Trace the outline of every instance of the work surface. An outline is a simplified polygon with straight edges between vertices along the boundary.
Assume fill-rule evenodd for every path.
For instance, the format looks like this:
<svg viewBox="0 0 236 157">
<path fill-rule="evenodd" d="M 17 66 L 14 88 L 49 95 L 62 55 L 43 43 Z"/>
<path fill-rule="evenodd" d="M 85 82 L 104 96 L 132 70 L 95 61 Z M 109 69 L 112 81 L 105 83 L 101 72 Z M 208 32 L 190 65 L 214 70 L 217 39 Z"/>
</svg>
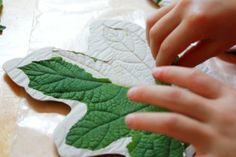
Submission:
<svg viewBox="0 0 236 157">
<path fill-rule="evenodd" d="M 52 139 L 52 133 L 57 124 L 63 120 L 65 115 L 69 113 L 71 109 L 60 103 L 44 102 L 37 101 L 28 96 L 25 91 L 13 83 L 4 73 L 2 69 L 3 63 L 12 58 L 23 57 L 27 54 L 30 46 L 30 41 L 32 33 L 32 28 L 34 20 L 35 10 L 37 4 L 37 0 L 5 0 L 3 13 L 2 22 L 7 27 L 2 36 L 0 36 L 0 75 L 1 75 L 0 82 L 0 156 L 5 157 L 13 156 L 14 157 L 54 157 L 58 156 L 54 147 Z M 124 11 L 128 11 L 128 9 L 139 9 L 147 12 L 147 14 L 153 12 L 157 9 L 146 0 L 140 0 L 138 4 L 136 0 L 107 0 L 113 14 L 121 14 L 120 9 L 124 9 Z M 214 74 L 212 74 L 221 80 L 236 86 L 233 75 L 236 74 L 235 65 L 227 64 L 221 61 L 213 60 L 208 64 Z M 96 3 L 97 0 L 90 0 L 89 3 Z M 102 8 L 98 7 L 94 10 Z"/>
</svg>

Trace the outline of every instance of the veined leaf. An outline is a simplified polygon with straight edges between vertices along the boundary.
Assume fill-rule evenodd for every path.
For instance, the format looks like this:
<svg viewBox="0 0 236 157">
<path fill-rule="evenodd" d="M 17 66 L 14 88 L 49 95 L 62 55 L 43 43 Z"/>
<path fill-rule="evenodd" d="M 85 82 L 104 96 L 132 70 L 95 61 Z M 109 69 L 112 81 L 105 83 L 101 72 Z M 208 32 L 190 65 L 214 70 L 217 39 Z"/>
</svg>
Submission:
<svg viewBox="0 0 236 157">
<path fill-rule="evenodd" d="M 77 148 L 82 148 L 92 150 L 98 150 L 106 147 L 113 142 L 125 137 L 132 137 L 132 142 L 127 146 L 130 156 L 135 157 L 183 157 L 184 147 L 181 142 L 167 136 L 144 132 L 131 130 L 126 127 L 124 119 L 127 114 L 134 112 L 162 112 L 166 110 L 160 108 L 140 103 L 130 102 L 127 97 L 128 88 L 114 84 L 108 79 L 95 78 L 89 73 L 88 73 L 83 69 L 78 66 L 65 61 L 58 57 L 47 60 L 33 62 L 20 68 L 28 77 L 30 81 L 29 87 L 39 91 L 49 96 L 59 99 L 65 99 L 79 101 L 85 103 L 88 109 L 85 116 L 73 125 L 66 137 L 66 142 L 67 144 Z"/>
</svg>

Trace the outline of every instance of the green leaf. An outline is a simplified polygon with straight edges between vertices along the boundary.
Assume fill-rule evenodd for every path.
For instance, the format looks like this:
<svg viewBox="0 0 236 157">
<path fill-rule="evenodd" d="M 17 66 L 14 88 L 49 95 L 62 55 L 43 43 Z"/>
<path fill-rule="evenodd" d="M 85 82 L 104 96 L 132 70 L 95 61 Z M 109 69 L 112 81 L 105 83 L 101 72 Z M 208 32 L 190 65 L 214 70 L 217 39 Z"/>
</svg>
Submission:
<svg viewBox="0 0 236 157">
<path fill-rule="evenodd" d="M 152 0 L 157 4 L 158 4 L 163 0 Z"/>
<path fill-rule="evenodd" d="M 6 27 L 1 25 L 0 26 L 0 34 L 5 28 L 6 30 Z"/>
<path fill-rule="evenodd" d="M 30 79 L 29 87 L 42 92 L 46 95 L 59 99 L 64 99 L 80 101 L 86 104 L 88 109 L 85 116 L 73 125 L 66 137 L 66 144 L 70 145 L 77 148 L 82 148 L 92 150 L 98 150 L 106 147 L 113 142 L 125 137 L 132 137 L 132 142 L 127 146 L 130 154 L 133 157 L 183 157 L 184 147 L 181 142 L 169 137 L 162 135 L 132 130 L 128 129 L 125 124 L 124 119 L 127 114 L 134 112 L 162 112 L 166 110 L 146 104 L 132 102 L 128 100 L 127 95 L 128 88 L 114 84 L 108 79 L 95 78 L 83 69 L 76 65 L 67 62 L 58 57 L 42 61 L 33 62 L 30 64 L 20 68 Z"/>
<path fill-rule="evenodd" d="M 145 133 L 139 132 L 132 135 L 133 139 L 132 143 L 129 144 L 128 147 L 130 154 L 135 157 L 137 156 L 153 157 L 176 157 L 183 156 L 183 148 L 182 144 L 178 141 L 172 138 L 170 138 L 166 136 L 153 134 L 151 133 Z"/>
<path fill-rule="evenodd" d="M 0 16 L 1 14 L 3 5 L 2 0 L 0 0 Z M 1 25 L 0 26 L 0 35 L 2 32 L 6 27 Z"/>
</svg>

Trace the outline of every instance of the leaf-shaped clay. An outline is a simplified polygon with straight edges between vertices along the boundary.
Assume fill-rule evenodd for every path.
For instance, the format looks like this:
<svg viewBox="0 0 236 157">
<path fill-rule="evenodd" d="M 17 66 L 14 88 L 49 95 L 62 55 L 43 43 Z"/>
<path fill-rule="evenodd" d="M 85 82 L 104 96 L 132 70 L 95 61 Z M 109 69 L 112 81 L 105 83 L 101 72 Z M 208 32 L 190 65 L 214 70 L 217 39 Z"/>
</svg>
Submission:
<svg viewBox="0 0 236 157">
<path fill-rule="evenodd" d="M 89 49 L 87 53 L 90 56 L 107 61 L 113 60 L 119 67 L 125 70 L 140 83 L 154 81 L 151 74 L 152 70 L 155 65 L 155 63 L 147 44 L 145 38 L 147 37 L 143 28 L 135 24 L 129 22 L 109 20 L 110 21 L 98 21 L 93 23 L 90 28 L 89 45 Z"/>
<path fill-rule="evenodd" d="M 126 94 L 128 87 L 143 84 L 156 84 L 151 74 L 154 63 L 144 38 L 144 31 L 141 27 L 121 21 L 114 21 L 104 22 L 98 22 L 99 26 L 93 25 L 93 28 L 103 28 L 108 26 L 112 26 L 110 30 L 106 30 L 109 34 L 99 37 L 91 32 L 91 36 L 98 41 L 89 44 L 95 45 L 99 48 L 99 38 L 103 40 L 104 36 L 111 39 L 115 42 L 120 42 L 112 33 L 118 34 L 118 39 L 121 39 L 123 30 L 133 30 L 125 35 L 127 39 L 123 44 L 129 43 L 134 45 L 128 45 L 130 50 L 138 45 L 140 47 L 135 51 L 126 51 L 122 52 L 114 51 L 108 51 L 109 48 L 98 52 L 94 50 L 94 55 L 90 56 L 92 51 L 83 53 L 49 48 L 39 50 L 32 53 L 22 59 L 14 59 L 5 63 L 3 68 L 14 82 L 23 87 L 34 98 L 41 101 L 57 101 L 65 103 L 71 107 L 71 112 L 66 117 L 64 121 L 58 125 L 54 133 L 54 140 L 61 157 L 86 157 L 104 154 L 120 154 L 126 156 L 154 156 L 157 151 L 159 156 L 182 156 L 183 148 L 180 142 L 165 136 L 128 130 L 124 123 L 124 116 L 129 112 L 142 111 L 142 108 L 149 111 L 159 111 L 158 108 L 137 103 L 132 103 L 127 100 Z M 106 100 L 110 98 L 107 102 L 115 102 L 101 105 L 97 102 Z M 108 126 L 112 126 L 108 134 L 104 134 Z M 121 118 L 116 121 L 111 121 L 118 116 L 114 112 L 118 114 Z M 93 115 L 99 111 L 99 117 Z M 94 130 L 94 125 L 99 127 Z M 107 122 L 102 126 L 99 124 Z M 92 94 L 94 90 L 97 94 Z M 92 131 L 87 133 L 87 129 Z M 137 38 L 132 38 L 136 36 L 140 36 Z M 118 89 L 121 89 L 118 95 Z M 22 66 L 22 70 L 18 69 Z M 134 39 L 136 41 L 129 41 Z M 109 57 L 112 52 L 113 55 Z M 83 90 L 90 90 L 86 92 Z M 85 92 L 87 98 L 85 99 Z M 87 124 L 90 124 L 88 128 Z M 103 128 L 100 130 L 96 129 Z M 122 99 L 117 98 L 122 97 Z"/>
<path fill-rule="evenodd" d="M 180 142 L 166 136 L 129 130 L 125 125 L 124 118 L 127 114 L 134 112 L 159 112 L 163 109 L 144 104 L 131 102 L 126 98 L 128 88 L 113 84 L 107 79 L 95 78 L 90 74 L 86 72 L 81 68 L 77 66 L 62 60 L 62 58 L 53 58 L 49 60 L 35 62 L 20 68 L 30 79 L 29 87 L 39 91 L 49 96 L 59 99 L 66 99 L 79 101 L 87 104 L 88 111 L 83 118 L 73 125 L 66 137 L 66 143 L 77 148 L 82 148 L 92 150 L 98 150 L 106 147 L 113 142 L 123 137 L 132 137 L 132 141 L 128 147 L 130 155 L 134 157 L 153 157 L 157 156 L 162 157 L 167 157 L 171 156 L 178 157 L 182 157 L 184 151 L 184 147 Z"/>
</svg>

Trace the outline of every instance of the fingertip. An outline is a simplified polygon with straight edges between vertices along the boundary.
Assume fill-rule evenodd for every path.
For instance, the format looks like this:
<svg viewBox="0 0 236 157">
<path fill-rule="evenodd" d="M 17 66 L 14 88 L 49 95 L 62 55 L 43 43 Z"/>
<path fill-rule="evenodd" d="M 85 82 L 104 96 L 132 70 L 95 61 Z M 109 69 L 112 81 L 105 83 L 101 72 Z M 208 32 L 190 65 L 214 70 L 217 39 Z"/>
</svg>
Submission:
<svg viewBox="0 0 236 157">
<path fill-rule="evenodd" d="M 126 125 L 130 128 L 134 127 L 134 123 L 136 118 L 135 114 L 130 114 L 125 117 L 125 121 Z"/>
<path fill-rule="evenodd" d="M 162 67 L 157 67 L 153 69 L 152 75 L 156 78 L 158 79 L 162 79 L 165 71 L 167 70 L 168 66 L 160 66 Z"/>
<path fill-rule="evenodd" d="M 152 74 L 155 78 L 159 78 L 159 76 L 160 76 L 162 72 L 162 68 L 158 68 L 160 67 L 156 68 L 155 68 L 152 73 Z"/>
<path fill-rule="evenodd" d="M 134 100 L 135 97 L 137 93 L 138 89 L 137 87 L 132 87 L 134 88 L 129 89 L 128 93 L 127 93 L 129 101 L 130 100 Z"/>
</svg>

